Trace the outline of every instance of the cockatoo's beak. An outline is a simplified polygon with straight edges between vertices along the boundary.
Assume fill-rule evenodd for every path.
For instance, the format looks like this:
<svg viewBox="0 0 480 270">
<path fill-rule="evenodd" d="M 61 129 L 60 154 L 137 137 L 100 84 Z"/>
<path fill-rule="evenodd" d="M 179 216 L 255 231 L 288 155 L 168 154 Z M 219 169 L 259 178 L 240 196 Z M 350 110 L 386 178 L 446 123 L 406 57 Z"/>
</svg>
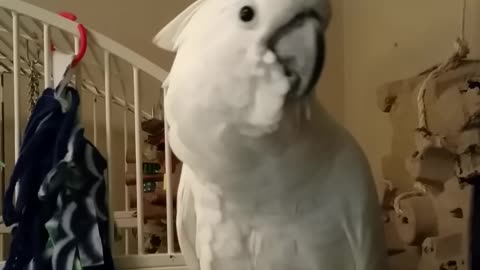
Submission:
<svg viewBox="0 0 480 270">
<path fill-rule="evenodd" d="M 290 86 L 289 95 L 298 97 L 307 95 L 312 91 L 320 76 L 323 67 L 325 55 L 325 45 L 323 29 L 321 27 L 321 21 L 318 15 L 312 11 L 309 11 L 300 13 L 276 30 L 270 37 L 267 42 L 267 46 L 276 56 L 278 62 L 284 67 L 284 71 L 290 82 Z"/>
</svg>

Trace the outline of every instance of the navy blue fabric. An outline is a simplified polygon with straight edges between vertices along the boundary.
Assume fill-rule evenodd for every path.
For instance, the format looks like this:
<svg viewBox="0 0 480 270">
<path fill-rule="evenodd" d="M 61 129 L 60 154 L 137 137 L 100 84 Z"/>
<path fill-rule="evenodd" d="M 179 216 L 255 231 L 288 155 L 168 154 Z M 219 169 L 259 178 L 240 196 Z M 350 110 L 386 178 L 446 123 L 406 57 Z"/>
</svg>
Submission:
<svg viewBox="0 0 480 270">
<path fill-rule="evenodd" d="M 44 226 L 47 214 L 41 214 L 40 202 L 37 194 L 40 186 L 48 173 L 67 152 L 67 144 L 77 116 L 77 109 L 80 102 L 78 92 L 72 88 L 68 87 L 65 89 L 71 97 L 70 109 L 65 113 L 62 112 L 60 104 L 55 98 L 53 89 L 46 89 L 38 101 L 29 119 L 21 145 L 20 154 L 10 179 L 9 185 L 6 191 L 3 209 L 3 218 L 6 226 L 17 224 L 12 231 L 12 240 L 9 257 L 4 269 L 24 269 L 31 259 L 43 251 L 48 234 Z M 16 183 L 19 184 L 18 196 L 15 206 L 13 203 Z"/>
<path fill-rule="evenodd" d="M 80 99 L 78 92 L 70 87 L 66 87 L 64 92 L 70 106 L 66 112 L 62 112 L 61 104 L 55 97 L 55 89 L 46 89 L 38 101 L 27 124 L 18 159 L 12 174 L 5 196 L 3 211 L 3 218 L 7 227 L 15 224 L 12 230 L 12 240 L 9 257 L 5 265 L 4 270 L 22 269 L 47 270 L 72 270 L 72 258 L 78 259 L 83 270 L 113 270 L 114 266 L 109 244 L 108 207 L 106 200 L 106 186 L 103 173 L 107 167 L 107 162 L 96 148 L 85 138 L 83 129 L 79 123 L 77 116 Z M 16 184 L 19 186 L 16 204 L 13 203 Z M 92 213 L 92 205 L 95 209 Z"/>
<path fill-rule="evenodd" d="M 79 269 L 74 267 L 74 262 L 78 260 L 82 269 L 114 270 L 114 266 L 109 245 L 108 209 L 105 198 L 106 194 L 106 185 L 103 172 L 107 169 L 107 162 L 100 153 L 84 136 L 84 130 L 80 125 L 75 128 L 70 140 L 71 147 L 69 148 L 68 157 L 59 162 L 43 183 L 40 189 L 39 196 L 41 201 L 53 206 L 50 218 L 45 225 L 50 235 L 49 242 L 46 247 L 43 256 L 35 258 L 30 269 Z"/>
</svg>

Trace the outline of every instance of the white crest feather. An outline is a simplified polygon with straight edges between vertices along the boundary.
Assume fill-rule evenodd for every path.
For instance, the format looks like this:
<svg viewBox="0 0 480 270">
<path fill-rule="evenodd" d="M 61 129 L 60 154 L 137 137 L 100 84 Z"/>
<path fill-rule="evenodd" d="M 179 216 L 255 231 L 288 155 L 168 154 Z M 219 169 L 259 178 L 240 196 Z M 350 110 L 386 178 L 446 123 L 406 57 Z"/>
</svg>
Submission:
<svg viewBox="0 0 480 270">
<path fill-rule="evenodd" d="M 177 50 L 181 42 L 181 37 L 190 20 L 206 0 L 198 0 L 194 2 L 178 15 L 156 34 L 152 42 L 157 46 L 165 50 L 173 52 Z"/>
</svg>

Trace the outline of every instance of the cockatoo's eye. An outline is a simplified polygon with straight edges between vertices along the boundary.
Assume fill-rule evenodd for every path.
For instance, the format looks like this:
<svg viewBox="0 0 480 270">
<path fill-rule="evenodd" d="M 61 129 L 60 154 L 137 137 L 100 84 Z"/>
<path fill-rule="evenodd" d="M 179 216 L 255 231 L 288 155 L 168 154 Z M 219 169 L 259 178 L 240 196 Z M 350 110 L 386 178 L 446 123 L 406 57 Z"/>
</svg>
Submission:
<svg viewBox="0 0 480 270">
<path fill-rule="evenodd" d="M 250 6 L 245 6 L 243 7 L 242 7 L 239 14 L 240 18 L 243 22 L 249 22 L 253 20 L 255 16 L 255 12 L 253 8 Z"/>
</svg>

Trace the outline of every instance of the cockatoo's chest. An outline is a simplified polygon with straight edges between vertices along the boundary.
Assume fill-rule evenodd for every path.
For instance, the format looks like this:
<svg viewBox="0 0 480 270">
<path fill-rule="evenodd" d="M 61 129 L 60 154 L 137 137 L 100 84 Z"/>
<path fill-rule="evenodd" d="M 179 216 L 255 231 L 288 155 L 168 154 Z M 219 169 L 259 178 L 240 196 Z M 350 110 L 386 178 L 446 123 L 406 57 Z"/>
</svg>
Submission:
<svg viewBox="0 0 480 270">
<path fill-rule="evenodd" d="M 324 204 L 322 199 L 317 200 L 313 198 L 302 201 L 292 198 L 291 202 L 276 207 L 235 209 L 230 207 L 218 197 L 212 196 L 201 196 L 196 199 L 197 222 L 196 247 L 202 270 L 289 270 L 293 269 L 302 270 L 346 270 L 355 269 L 348 240 L 342 225 L 342 219 L 337 210 L 339 207 L 334 200 L 330 200 L 329 204 Z"/>
</svg>

